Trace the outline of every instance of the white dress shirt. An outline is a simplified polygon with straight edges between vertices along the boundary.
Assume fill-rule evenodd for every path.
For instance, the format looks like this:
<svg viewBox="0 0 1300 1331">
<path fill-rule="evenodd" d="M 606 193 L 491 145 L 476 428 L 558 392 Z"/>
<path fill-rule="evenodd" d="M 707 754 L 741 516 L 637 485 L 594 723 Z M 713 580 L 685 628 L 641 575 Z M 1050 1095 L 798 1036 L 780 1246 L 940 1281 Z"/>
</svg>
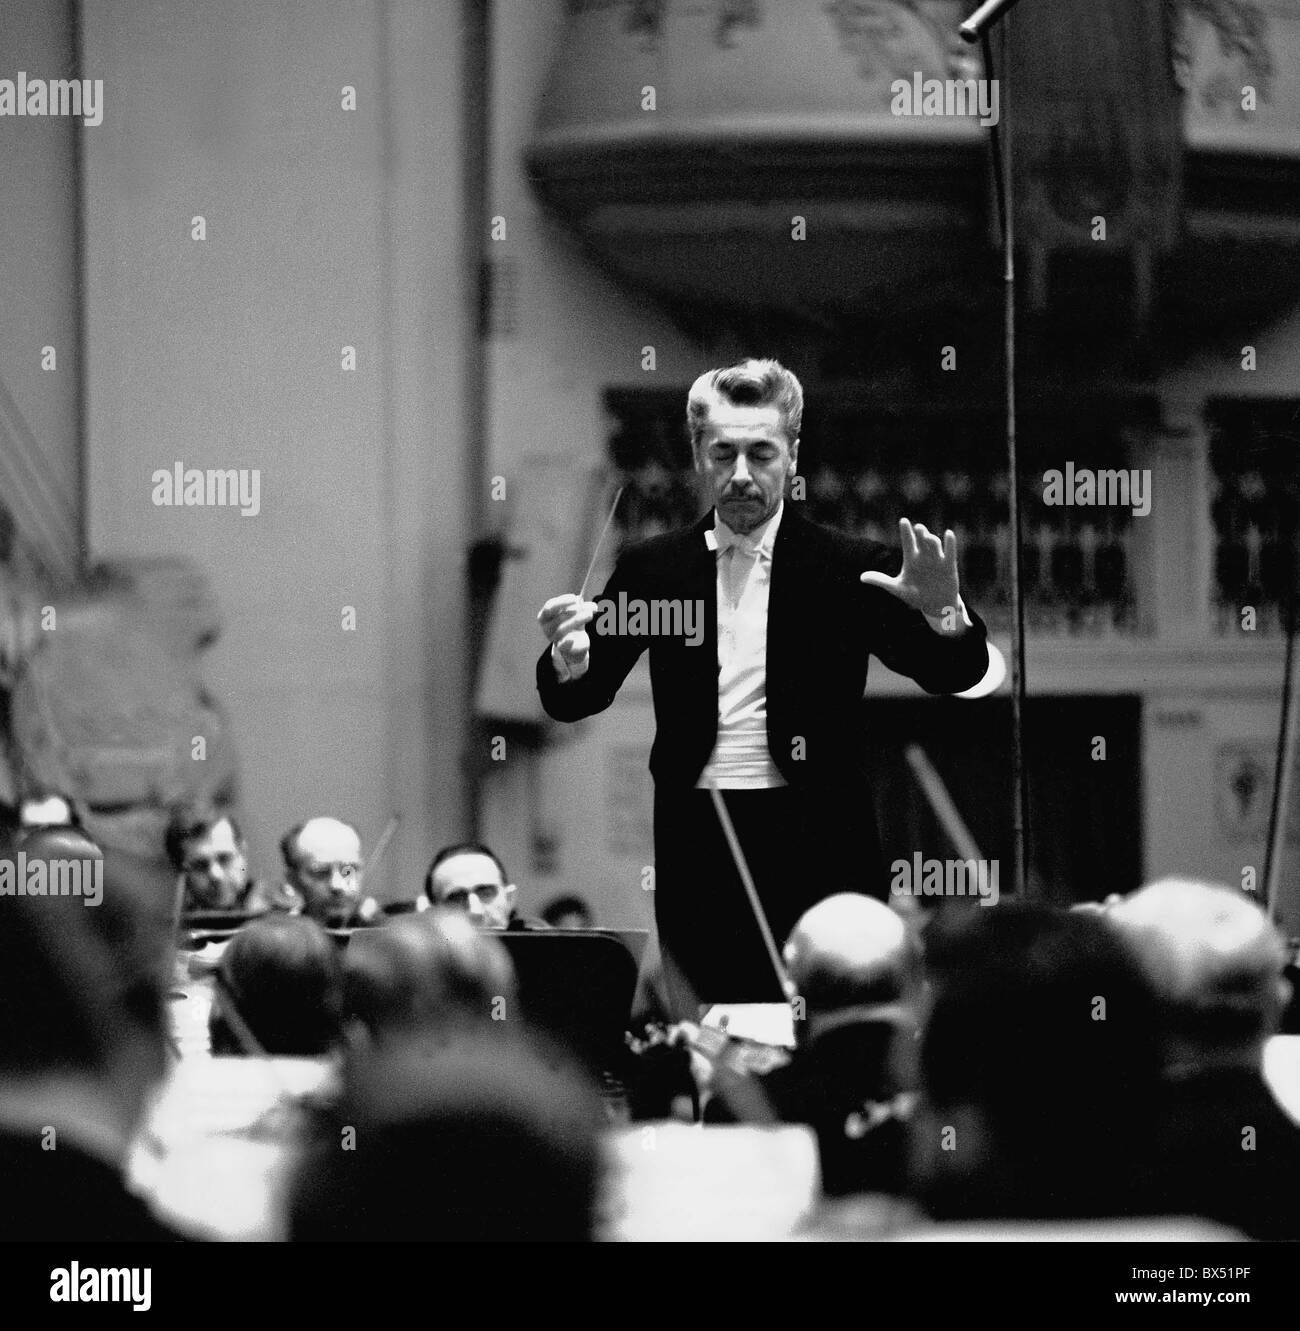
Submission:
<svg viewBox="0 0 1300 1331">
<path fill-rule="evenodd" d="M 766 725 L 766 638 L 773 549 L 784 509 L 783 501 L 771 519 L 744 536 L 733 532 L 715 512 L 713 529 L 704 533 L 706 542 L 717 554 L 718 650 L 719 669 L 718 732 L 714 750 L 696 786 L 716 785 L 720 789 L 768 789 L 787 785 L 768 749 Z M 959 596 L 953 623 L 936 614 L 924 616 L 932 629 L 940 636 L 959 636 L 973 625 L 964 603 Z"/>
<path fill-rule="evenodd" d="M 722 789 L 766 789 L 787 785 L 768 751 L 766 723 L 766 638 L 773 549 L 784 507 L 783 502 L 769 520 L 746 535 L 734 533 L 715 512 L 714 529 L 705 532 L 706 543 L 717 552 L 718 659 L 719 663 L 718 731 L 715 748 L 697 784 L 702 787 L 714 784 Z"/>
</svg>

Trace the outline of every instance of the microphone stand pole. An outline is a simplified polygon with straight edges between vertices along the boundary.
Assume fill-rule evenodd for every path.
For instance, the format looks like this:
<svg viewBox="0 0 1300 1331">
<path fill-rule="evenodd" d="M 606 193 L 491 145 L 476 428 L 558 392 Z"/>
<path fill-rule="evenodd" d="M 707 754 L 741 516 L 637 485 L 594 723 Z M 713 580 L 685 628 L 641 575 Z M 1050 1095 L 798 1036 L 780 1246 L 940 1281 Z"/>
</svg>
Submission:
<svg viewBox="0 0 1300 1331">
<path fill-rule="evenodd" d="M 1024 759 L 1023 719 L 1025 691 L 1024 622 L 1021 522 L 1017 444 L 1016 387 L 1016 292 L 1015 245 L 1009 98 L 1000 99 L 1006 109 L 1001 122 L 1009 129 L 1004 141 L 999 123 L 989 126 L 1003 257 L 1005 396 L 1005 425 L 1011 555 L 1012 654 L 1011 658 L 1013 842 L 1015 891 L 1028 899 L 1032 891 L 1029 873 L 1028 785 Z M 991 81 L 996 77 L 988 30 L 1009 10 L 1016 0 L 988 0 L 958 29 L 965 42 L 981 42 L 985 77 Z M 1001 63 L 1005 73 L 1009 65 L 1008 28 L 1004 22 L 1001 32 Z"/>
<path fill-rule="evenodd" d="M 1295 673 L 1295 644 L 1297 624 L 1297 580 L 1300 549 L 1296 530 L 1285 531 L 1284 546 L 1288 553 L 1286 593 L 1282 601 L 1282 623 L 1285 639 L 1281 712 L 1264 868 L 1264 905 L 1270 919 L 1276 922 L 1278 917 L 1278 894 L 1291 802 L 1295 753 L 1297 742 L 1297 719 L 1300 713 L 1296 695 L 1298 682 Z"/>
</svg>

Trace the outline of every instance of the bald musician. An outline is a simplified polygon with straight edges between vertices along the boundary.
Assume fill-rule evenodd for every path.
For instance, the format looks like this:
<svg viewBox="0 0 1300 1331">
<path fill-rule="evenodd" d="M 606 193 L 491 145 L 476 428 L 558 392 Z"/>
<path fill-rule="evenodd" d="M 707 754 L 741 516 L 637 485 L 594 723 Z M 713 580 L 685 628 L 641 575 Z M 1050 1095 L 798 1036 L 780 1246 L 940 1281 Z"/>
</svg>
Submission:
<svg viewBox="0 0 1300 1331">
<path fill-rule="evenodd" d="M 538 617 L 549 644 L 536 666 L 542 706 L 556 720 L 574 721 L 605 710 L 642 652 L 648 649 L 656 722 L 650 766 L 655 783 L 655 913 L 667 977 L 676 995 L 710 1003 L 779 1000 L 782 994 L 711 803 L 710 783 L 721 789 L 775 938 L 781 940 L 808 906 L 845 889 L 886 897 L 887 886 L 865 773 L 864 691 L 870 655 L 934 693 L 954 693 L 977 685 L 989 664 L 984 625 L 961 601 L 955 537 L 902 521 L 902 553 L 813 524 L 786 497 L 798 464 L 803 395 L 797 378 L 774 360 L 751 360 L 701 375 L 689 392 L 686 412 L 694 464 L 712 508 L 691 527 L 630 546 L 621 554 L 607 587 L 593 603 L 571 594 L 548 599 Z"/>
<path fill-rule="evenodd" d="M 1257 1239 L 1300 1240 L 1300 1129 L 1279 1106 L 1262 1073 L 1264 1042 L 1275 1033 L 1290 990 L 1283 974 L 1286 955 L 1282 938 L 1259 905 L 1236 888 L 1169 877 L 1141 889 L 1106 910 L 1105 915 L 1138 954 L 1164 1007 L 1164 1094 L 1160 1108 L 1164 1210 L 1171 1214 L 1202 1215 L 1235 1227 Z"/>
<path fill-rule="evenodd" d="M 890 906 L 860 894 L 842 893 L 825 898 L 803 915 L 785 945 L 782 956 L 805 1007 L 802 1019 L 795 1022 L 796 1049 L 791 1062 L 756 1078 L 772 1110 L 783 1122 L 811 1124 L 817 1134 L 823 1191 L 831 1196 L 867 1192 L 901 1195 L 905 1182 L 907 1119 L 915 1086 L 912 1052 L 920 978 L 919 948 L 903 920 Z M 745 1106 L 729 1083 L 738 1075 L 722 1064 L 715 1073 L 703 1118 L 708 1123 L 734 1122 Z"/>
<path fill-rule="evenodd" d="M 285 875 L 282 892 L 292 903 L 292 913 L 301 913 L 328 927 L 371 924 L 380 918 L 382 911 L 377 901 L 363 892 L 364 862 L 360 835 L 352 825 L 331 817 L 315 817 L 298 824 L 286 833 L 280 843 Z"/>
</svg>

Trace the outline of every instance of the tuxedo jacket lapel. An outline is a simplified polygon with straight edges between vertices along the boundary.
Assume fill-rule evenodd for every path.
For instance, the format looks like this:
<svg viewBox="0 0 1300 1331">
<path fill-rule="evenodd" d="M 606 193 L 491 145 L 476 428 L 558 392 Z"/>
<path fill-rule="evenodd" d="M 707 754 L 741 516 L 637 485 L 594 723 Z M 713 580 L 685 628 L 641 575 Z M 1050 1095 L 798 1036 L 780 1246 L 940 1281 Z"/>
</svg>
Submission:
<svg viewBox="0 0 1300 1331">
<path fill-rule="evenodd" d="M 796 675 L 807 648 L 798 631 L 799 617 L 809 613 L 808 598 L 810 580 L 815 578 L 816 553 L 811 547 L 812 530 L 797 513 L 793 504 L 787 501 L 773 548 L 766 642 L 766 679 L 770 736 L 774 699 L 779 713 L 782 700 L 792 697 L 790 690 L 797 687 Z M 805 625 L 804 638 L 813 626 Z"/>
<path fill-rule="evenodd" d="M 713 528 L 713 511 L 711 508 L 689 531 L 680 571 L 681 587 L 672 595 L 695 601 L 703 607 L 703 640 L 698 646 L 685 648 L 690 661 L 687 686 L 691 692 L 701 688 L 710 694 L 715 715 L 719 665 L 717 651 L 717 555 L 706 543 L 705 534 Z"/>
</svg>

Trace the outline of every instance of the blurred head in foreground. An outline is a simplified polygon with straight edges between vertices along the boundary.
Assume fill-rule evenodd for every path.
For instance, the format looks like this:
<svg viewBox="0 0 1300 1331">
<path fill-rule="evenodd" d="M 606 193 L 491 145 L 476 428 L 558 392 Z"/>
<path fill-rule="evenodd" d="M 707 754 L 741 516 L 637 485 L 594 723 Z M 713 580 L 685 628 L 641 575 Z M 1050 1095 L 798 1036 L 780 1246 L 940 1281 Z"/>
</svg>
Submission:
<svg viewBox="0 0 1300 1331">
<path fill-rule="evenodd" d="M 76 1083 L 80 1089 L 66 1098 L 93 1103 L 125 1134 L 133 1130 L 153 1088 L 166 1070 L 165 995 L 170 960 L 173 891 L 165 871 L 117 854 L 107 859 L 85 834 L 69 826 L 34 829 L 0 850 L 0 991 L 0 1083 L 8 1093 L 30 1086 Z M 71 890 L 74 869 L 82 880 L 80 893 Z M 49 890 L 31 893 L 38 880 Z M 24 890 L 17 891 L 20 867 Z"/>
<path fill-rule="evenodd" d="M 320 925 L 307 917 L 276 915 L 247 924 L 228 944 L 218 967 L 210 1024 L 213 1054 L 263 1053 L 312 1057 L 328 1052 L 338 1040 L 342 993 L 342 965 L 336 943 Z"/>
<path fill-rule="evenodd" d="M 1290 987 L 1282 977 L 1285 954 L 1280 938 L 1254 900 L 1228 887 L 1168 878 L 1137 891 L 1110 909 L 1108 918 L 1137 951 L 1163 1004 L 1165 1096 L 1160 1140 L 1165 1156 L 1164 1181 L 1167 1213 L 1209 1216 L 1256 1239 L 1300 1239 L 1300 1127 L 1280 1106 L 1264 1073 L 1264 1042 L 1275 1029 Z"/>
<path fill-rule="evenodd" d="M 784 960 L 796 988 L 805 1005 L 806 1019 L 796 1023 L 796 1039 L 802 1044 L 847 1021 L 911 1025 L 918 966 L 917 948 L 902 918 L 886 904 L 858 893 L 839 893 L 814 905 L 798 920 L 784 947 Z"/>
<path fill-rule="evenodd" d="M 1259 1065 L 1264 1041 L 1275 1032 L 1291 990 L 1282 974 L 1286 959 L 1283 941 L 1258 904 L 1230 887 L 1171 877 L 1145 887 L 1111 907 L 1106 916 L 1137 952 L 1165 1009 L 1167 1038 L 1166 1055 L 1169 1065 Z"/>
<path fill-rule="evenodd" d="M 389 1242 L 399 1240 L 452 1242 L 583 1241 L 592 1236 L 599 1181 L 599 1102 L 584 1086 L 561 1075 L 517 1043 L 477 1050 L 467 1044 L 432 1056 L 407 1044 L 351 1065 L 340 1105 L 303 1157 L 290 1201 L 290 1232 L 295 1241 Z"/>
<path fill-rule="evenodd" d="M 1006 903 L 934 921 L 926 937 L 934 993 L 921 1051 L 923 1102 L 914 1135 L 914 1164 L 921 1202 L 935 1218 L 1077 1218 L 1151 1213 L 1150 1179 L 1156 1156 L 1154 1127 L 1160 1070 L 1157 1003 L 1136 959 L 1100 916 Z"/>
<path fill-rule="evenodd" d="M 402 917 L 383 928 L 357 932 L 350 941 L 345 960 L 345 1024 L 350 1040 L 384 1041 L 407 1036 L 447 1037 L 465 1030 L 488 1030 L 515 1015 L 515 979 L 511 962 L 501 943 L 478 930 L 466 915 L 458 911 L 440 910 Z"/>
</svg>

